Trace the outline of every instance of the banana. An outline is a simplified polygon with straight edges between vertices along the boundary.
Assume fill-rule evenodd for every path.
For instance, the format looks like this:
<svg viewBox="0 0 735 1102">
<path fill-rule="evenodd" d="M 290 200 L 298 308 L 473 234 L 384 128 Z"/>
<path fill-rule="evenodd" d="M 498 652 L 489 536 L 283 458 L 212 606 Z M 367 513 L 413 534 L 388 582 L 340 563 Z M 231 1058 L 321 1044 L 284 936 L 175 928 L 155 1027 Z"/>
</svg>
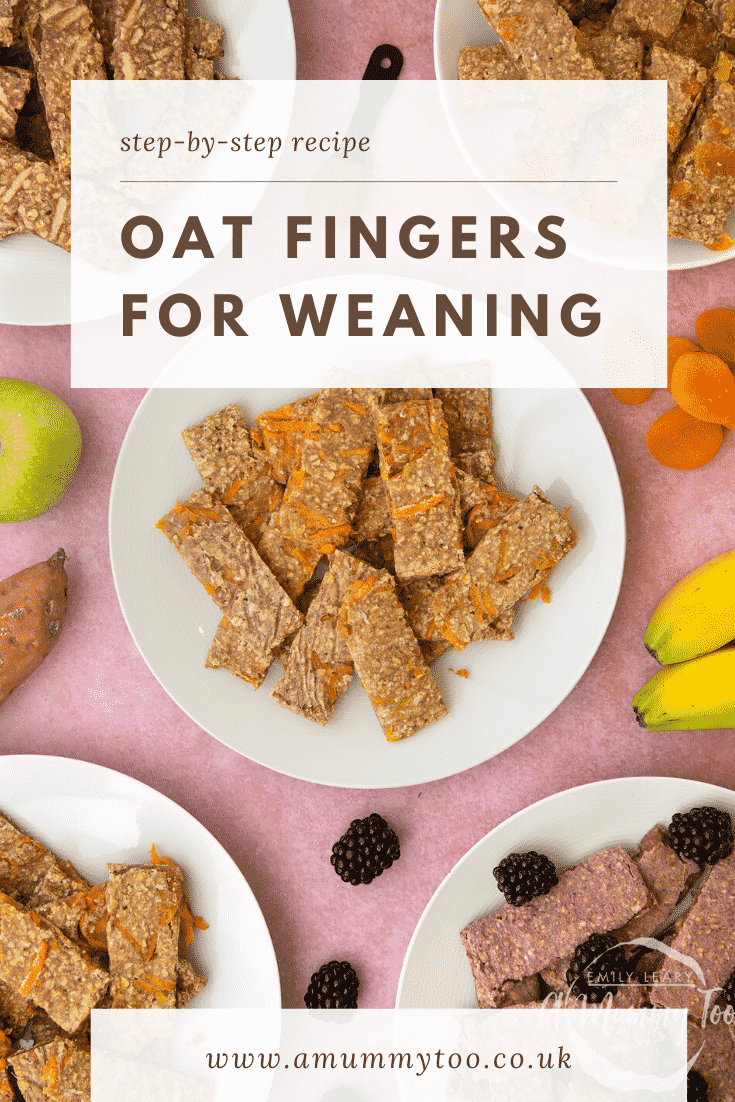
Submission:
<svg viewBox="0 0 735 1102">
<path fill-rule="evenodd" d="M 637 722 L 643 728 L 653 731 L 722 729 L 735 727 L 735 646 L 730 646 L 680 664 L 665 667 L 657 672 L 639 691 L 633 699 L 633 708 Z"/>
<path fill-rule="evenodd" d="M 649 622 L 644 638 L 646 649 L 663 665 L 682 662 L 716 650 L 735 638 L 735 550 L 731 550 L 703 564 L 678 582 L 660 602 Z"/>
</svg>

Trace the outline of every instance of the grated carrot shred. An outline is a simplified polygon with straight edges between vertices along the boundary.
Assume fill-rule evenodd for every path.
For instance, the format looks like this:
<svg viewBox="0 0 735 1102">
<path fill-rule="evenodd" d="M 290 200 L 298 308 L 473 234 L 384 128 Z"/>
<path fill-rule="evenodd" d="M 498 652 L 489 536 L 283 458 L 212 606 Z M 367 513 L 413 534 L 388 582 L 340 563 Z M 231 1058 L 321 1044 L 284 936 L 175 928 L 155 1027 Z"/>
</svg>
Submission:
<svg viewBox="0 0 735 1102">
<path fill-rule="evenodd" d="M 136 950 L 142 959 L 145 959 L 146 950 L 142 947 L 129 930 L 116 918 L 113 923 L 113 924 L 123 936 Z"/>
<path fill-rule="evenodd" d="M 42 1077 L 44 1084 L 44 1093 L 52 1095 L 56 1092 L 58 1087 L 59 1069 L 55 1054 L 51 1052 L 49 1059 L 42 1070 Z"/>
<path fill-rule="evenodd" d="M 238 491 L 245 484 L 243 479 L 236 479 L 228 489 L 222 499 L 224 505 L 229 505 Z"/>
<path fill-rule="evenodd" d="M 35 953 L 28 973 L 18 988 L 18 993 L 24 996 L 28 996 L 35 985 L 40 975 L 45 963 L 47 957 L 49 946 L 49 942 L 43 941 Z"/>
<path fill-rule="evenodd" d="M 395 519 L 414 516 L 420 513 L 427 512 L 431 509 L 442 503 L 451 504 L 445 494 L 440 492 L 419 502 L 413 504 L 391 509 L 391 516 Z"/>
</svg>

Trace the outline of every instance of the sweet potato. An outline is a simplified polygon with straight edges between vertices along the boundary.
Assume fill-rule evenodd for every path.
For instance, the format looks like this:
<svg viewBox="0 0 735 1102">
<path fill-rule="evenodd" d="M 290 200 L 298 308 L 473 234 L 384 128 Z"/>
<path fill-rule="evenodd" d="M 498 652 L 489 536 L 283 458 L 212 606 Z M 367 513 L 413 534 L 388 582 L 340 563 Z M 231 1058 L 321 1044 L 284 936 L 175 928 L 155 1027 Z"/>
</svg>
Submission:
<svg viewBox="0 0 735 1102">
<path fill-rule="evenodd" d="M 0 582 L 0 706 L 12 691 L 28 677 L 50 653 L 57 641 L 62 628 L 67 601 L 67 576 L 64 569 L 65 553 L 61 548 L 49 560 L 24 569 Z"/>
</svg>

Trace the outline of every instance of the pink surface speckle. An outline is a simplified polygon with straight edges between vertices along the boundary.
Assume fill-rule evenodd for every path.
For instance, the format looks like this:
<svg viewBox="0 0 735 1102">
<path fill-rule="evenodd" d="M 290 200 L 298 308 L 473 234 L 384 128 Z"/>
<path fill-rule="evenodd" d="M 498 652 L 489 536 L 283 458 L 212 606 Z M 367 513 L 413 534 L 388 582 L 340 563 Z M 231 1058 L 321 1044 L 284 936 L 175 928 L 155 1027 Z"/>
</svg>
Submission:
<svg viewBox="0 0 735 1102">
<path fill-rule="evenodd" d="M 3 754 L 55 754 L 93 761 L 129 774 L 159 789 L 195 815 L 228 850 L 248 880 L 265 914 L 279 960 L 284 1006 L 300 1006 L 312 971 L 331 958 L 350 959 L 361 976 L 361 1007 L 393 1006 L 402 961 L 415 925 L 436 887 L 468 848 L 503 819 L 550 793 L 602 778 L 631 775 L 670 775 L 735 786 L 735 732 L 648 734 L 634 724 L 630 703 L 633 694 L 656 666 L 641 645 L 650 612 L 668 587 L 688 570 L 732 545 L 735 441 L 730 433 L 714 462 L 699 471 L 680 473 L 658 466 L 645 449 L 644 430 L 672 401 L 662 390 L 641 407 L 621 407 L 607 390 L 586 392 L 612 447 L 622 484 L 628 521 L 627 560 L 620 598 L 609 629 L 587 672 L 563 704 L 531 734 L 496 758 L 458 776 L 423 786 L 377 792 L 336 790 L 286 778 L 242 758 L 201 731 L 168 698 L 142 661 L 127 631 L 114 592 L 107 545 L 107 508 L 116 455 L 143 392 L 69 390 L 69 330 L 0 326 L 0 374 L 16 375 L 49 387 L 67 401 L 81 422 L 84 454 L 70 491 L 55 509 L 35 521 L 0 526 L 0 578 L 48 556 L 63 545 L 69 557 L 70 604 L 63 636 L 49 660 L 1 707 L 0 742 Z M 390 5 L 382 0 L 370 7 L 333 0 L 292 0 L 300 77 L 360 78 L 373 47 L 387 41 L 399 46 L 406 56 L 403 77 L 430 79 L 433 5 L 426 0 Z M 337 878 L 329 862 L 331 847 L 353 819 L 378 810 L 400 834 L 402 857 L 391 870 L 368 886 L 353 887 Z M 670 275 L 670 332 L 692 337 L 694 318 L 706 306 L 735 304 L 735 261 Z"/>
</svg>

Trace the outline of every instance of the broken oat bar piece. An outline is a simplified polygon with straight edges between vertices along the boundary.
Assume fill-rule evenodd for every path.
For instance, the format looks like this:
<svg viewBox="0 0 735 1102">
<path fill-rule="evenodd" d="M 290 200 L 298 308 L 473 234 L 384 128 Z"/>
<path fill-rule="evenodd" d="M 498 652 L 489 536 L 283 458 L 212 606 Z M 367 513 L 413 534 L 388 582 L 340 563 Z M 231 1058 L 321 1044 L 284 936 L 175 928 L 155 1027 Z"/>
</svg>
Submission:
<svg viewBox="0 0 735 1102">
<path fill-rule="evenodd" d="M 462 546 L 463 538 L 458 489 L 454 466 L 449 451 L 449 439 L 440 399 L 411 401 L 376 407 L 374 413 L 377 428 L 382 477 L 387 489 L 394 540 L 396 574 L 403 581 L 443 574 L 456 570 L 464 561 Z"/>
<path fill-rule="evenodd" d="M 223 617 L 212 642 L 205 663 L 205 668 L 216 669 L 224 669 L 248 683 L 256 689 L 263 683 L 274 658 L 274 652 L 265 657 L 257 655 L 250 644 L 247 630 L 231 622 L 227 617 Z"/>
<path fill-rule="evenodd" d="M 709 1019 L 704 1027 L 691 1021 L 687 1021 L 687 1056 L 690 1061 L 696 1056 L 696 1061 L 692 1067 L 701 1074 L 707 1085 L 707 1102 L 731 1102 L 734 1096 L 733 1085 L 735 1078 L 735 1047 L 730 1027 L 721 1020 L 715 1024 Z"/>
<path fill-rule="evenodd" d="M 613 22 L 616 29 L 623 33 L 627 30 L 642 36 L 647 44 L 658 43 L 668 43 L 680 22 L 685 6 L 686 0 L 618 0 L 613 15 Z"/>
<path fill-rule="evenodd" d="M 19 995 L 29 997 L 51 1017 L 66 1032 L 74 1033 L 106 990 L 110 979 L 109 975 L 97 966 L 56 927 L 33 912 L 27 910 L 6 895 L 0 895 L 0 943 L 4 947 L 0 959 L 0 979 L 9 985 Z"/>
<path fill-rule="evenodd" d="M 57 859 L 51 866 L 31 897 L 28 903 L 29 908 L 55 925 L 73 941 L 78 940 L 78 924 L 85 912 L 86 895 L 90 889 L 89 883 L 79 875 L 69 862 L 63 862 Z"/>
<path fill-rule="evenodd" d="M 640 80 L 642 76 L 644 53 L 644 44 L 642 39 L 626 30 L 622 33 L 611 20 L 596 24 L 584 19 L 579 29 L 584 38 L 586 48 L 597 66 L 607 80 Z"/>
<path fill-rule="evenodd" d="M 279 483 L 286 485 L 292 472 L 298 465 L 302 442 L 306 434 L 316 432 L 318 427 L 312 419 L 312 414 L 319 395 L 313 394 L 285 405 L 275 410 L 262 413 L 255 419 L 256 427 L 252 432 L 253 446 L 262 452 L 270 466 L 274 476 Z"/>
<path fill-rule="evenodd" d="M 710 69 L 716 60 L 719 50 L 719 31 L 714 21 L 701 0 L 687 0 L 682 18 L 668 46 L 676 54 L 694 59 L 702 67 Z"/>
<path fill-rule="evenodd" d="M 31 85 L 31 73 L 19 68 L 8 66 L 0 66 L 0 138 L 12 142 L 15 138 L 15 133 L 18 114 L 22 108 Z"/>
<path fill-rule="evenodd" d="M 662 47 L 654 46 L 650 53 L 645 69 L 645 79 L 667 80 L 667 141 L 669 158 L 675 154 L 686 134 L 689 123 L 700 100 L 708 79 L 707 71 L 690 58 L 681 57 Z"/>
<path fill-rule="evenodd" d="M 735 921 L 735 854 L 716 863 L 700 890 L 690 910 L 682 922 L 672 943 L 672 949 L 694 960 L 703 973 L 706 988 L 713 989 L 722 986 L 735 966 L 735 943 L 732 932 Z M 692 983 L 672 985 L 665 977 L 656 980 L 651 989 L 651 1002 L 655 1007 L 683 1007 L 695 1021 L 700 1019 L 708 996 L 697 976 L 691 972 Z M 687 972 L 686 965 L 678 964 L 679 971 Z"/>
<path fill-rule="evenodd" d="M 91 1067 L 90 1050 L 87 1043 L 67 1038 L 58 1038 L 46 1044 L 37 1045 L 27 1050 L 17 1051 L 8 1059 L 25 1102 L 83 1102 L 91 1098 Z"/>
<path fill-rule="evenodd" d="M 185 77 L 184 54 L 184 0 L 113 0 L 115 34 L 113 44 L 112 61 L 115 79 L 138 80 L 181 80 Z"/>
<path fill-rule="evenodd" d="M 466 567 L 448 579 L 432 597 L 432 607 L 440 633 L 458 650 L 462 650 L 471 640 L 485 638 L 487 631 L 498 617 L 523 597 L 544 585 L 552 568 L 576 545 L 577 537 L 565 516 L 559 513 L 539 488 L 535 487 L 530 495 L 508 511 L 497 526 L 490 528 L 467 560 Z"/>
<path fill-rule="evenodd" d="M 224 31 L 220 25 L 200 17 L 187 16 L 185 18 L 185 69 L 187 79 L 214 79 L 214 59 L 224 55 L 223 43 Z"/>
<path fill-rule="evenodd" d="M 111 864 L 107 866 L 109 878 L 106 889 L 106 903 L 108 912 L 107 941 L 110 968 L 112 1004 L 113 1008 L 172 1008 L 176 1006 L 177 972 L 181 906 L 183 899 L 183 877 L 180 869 L 171 862 L 154 865 L 129 865 Z"/>
<path fill-rule="evenodd" d="M 57 859 L 53 853 L 39 841 L 25 833 L 17 827 L 4 815 L 0 812 L 0 891 L 25 904 L 41 884 L 48 870 L 56 863 Z"/>
<path fill-rule="evenodd" d="M 649 893 L 637 867 L 622 847 L 615 847 L 595 855 L 560 876 L 558 884 L 545 895 L 537 897 L 517 908 L 507 904 L 489 916 L 471 923 L 460 935 L 472 968 L 479 1006 L 483 1008 L 507 980 L 521 980 L 538 972 L 554 961 L 569 954 L 593 933 L 603 933 L 620 926 L 649 904 Z"/>
<path fill-rule="evenodd" d="M 633 918 L 623 927 L 613 932 L 620 942 L 629 941 L 639 937 L 648 937 L 669 918 L 673 910 L 698 878 L 701 870 L 695 862 L 680 858 L 668 843 L 665 831 L 658 824 L 646 834 L 633 852 L 632 857 L 651 893 L 653 902 L 649 910 Z"/>
<path fill-rule="evenodd" d="M 199 490 L 183 504 L 179 504 L 158 522 L 157 526 L 176 548 L 194 575 L 205 587 L 228 620 L 247 631 L 251 647 L 258 658 L 267 658 L 286 637 L 300 626 L 303 617 L 224 506 L 208 490 Z"/>
<path fill-rule="evenodd" d="M 504 44 L 511 58 L 527 79 L 586 80 L 604 78 L 591 59 L 582 52 L 577 30 L 568 15 L 555 0 L 478 0 L 483 13 Z"/>
<path fill-rule="evenodd" d="M 369 542 L 377 540 L 391 532 L 391 519 L 388 494 L 384 480 L 378 475 L 364 478 L 353 524 L 352 538 L 357 542 Z"/>
<path fill-rule="evenodd" d="M 697 241 L 709 246 L 717 246 L 722 240 L 729 216 L 735 203 L 735 57 L 723 51 L 719 56 L 703 100 L 696 111 L 690 131 L 683 143 L 674 164 L 668 207 L 668 232 L 670 237 L 680 237 Z"/>
<path fill-rule="evenodd" d="M 0 226 L 6 226 L 6 234 L 30 232 L 69 251 L 71 246 L 70 196 L 70 181 L 60 173 L 55 165 L 51 165 L 5 141 L 0 140 Z"/>
<path fill-rule="evenodd" d="M 517 67 L 511 58 L 502 43 L 495 43 L 491 45 L 466 47 L 461 50 L 458 65 L 458 75 L 460 80 L 516 80 L 523 79 L 523 74 Z"/>
<path fill-rule="evenodd" d="M 106 80 L 102 46 L 93 26 L 91 12 L 83 0 L 27 0 L 23 13 L 23 28 L 32 58 L 46 115 L 56 162 L 60 173 L 68 178 L 71 172 L 71 81 L 75 79 L 84 80 Z"/>
<path fill-rule="evenodd" d="M 735 9 L 731 0 L 704 0 L 704 5 L 722 34 L 728 38 L 735 37 Z"/>
<path fill-rule="evenodd" d="M 177 969 L 176 1009 L 186 1008 L 194 997 L 202 991 L 208 982 L 205 977 L 197 973 L 192 966 L 186 959 L 180 958 L 177 962 Z"/>
<path fill-rule="evenodd" d="M 258 554 L 294 603 L 303 593 L 323 556 L 320 548 L 284 536 L 280 528 L 279 511 L 270 517 L 263 534 L 257 545 Z"/>
<path fill-rule="evenodd" d="M 368 695 L 388 741 L 397 741 L 411 736 L 428 724 L 449 714 L 435 681 L 425 662 L 419 646 L 397 597 L 393 579 L 387 572 L 368 569 L 368 574 L 348 586 L 344 599 L 338 629 L 344 632 L 348 648 L 356 671 Z"/>
</svg>

